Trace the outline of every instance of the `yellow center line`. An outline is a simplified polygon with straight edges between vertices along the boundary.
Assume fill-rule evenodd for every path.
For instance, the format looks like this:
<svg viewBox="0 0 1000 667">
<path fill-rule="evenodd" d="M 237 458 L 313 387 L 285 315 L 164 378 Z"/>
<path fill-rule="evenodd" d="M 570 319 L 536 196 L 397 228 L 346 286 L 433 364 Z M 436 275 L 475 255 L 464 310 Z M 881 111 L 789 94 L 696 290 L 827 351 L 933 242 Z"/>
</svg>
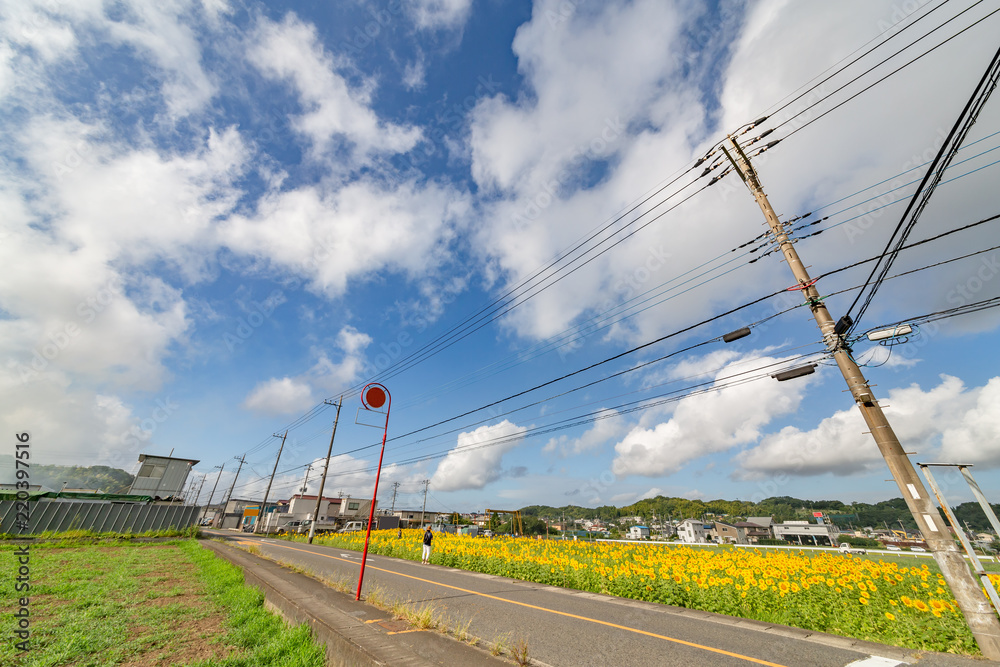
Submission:
<svg viewBox="0 0 1000 667">
<path fill-rule="evenodd" d="M 758 664 L 770 667 L 786 667 L 779 664 L 679 639 L 643 630 L 588 617 L 582 616 L 512 600 L 476 591 L 429 580 L 395 571 L 374 566 L 369 564 L 367 568 L 450 589 L 464 593 L 524 607 L 561 616 L 589 622 L 655 638 L 682 645 L 728 656 Z M 278 544 L 270 543 L 270 545 L 345 562 L 360 565 L 360 562 L 352 560 Z"/>
</svg>

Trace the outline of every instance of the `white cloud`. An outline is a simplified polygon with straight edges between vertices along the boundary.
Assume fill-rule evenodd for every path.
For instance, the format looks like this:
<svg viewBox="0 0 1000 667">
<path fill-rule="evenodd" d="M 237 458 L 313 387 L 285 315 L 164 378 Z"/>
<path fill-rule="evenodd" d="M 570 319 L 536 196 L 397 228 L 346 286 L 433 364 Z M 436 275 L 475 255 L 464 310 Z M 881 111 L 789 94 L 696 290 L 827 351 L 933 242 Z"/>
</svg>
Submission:
<svg viewBox="0 0 1000 667">
<path fill-rule="evenodd" d="M 647 491 L 639 496 L 636 500 L 650 499 L 654 498 L 658 496 L 664 495 L 665 491 L 659 487 L 652 487 Z"/>
<path fill-rule="evenodd" d="M 336 190 L 321 186 L 304 186 L 295 190 L 270 193 L 260 200 L 253 215 L 232 215 L 219 229 L 221 242 L 242 256 L 266 258 L 283 269 L 302 275 L 310 281 L 312 289 L 331 297 L 342 295 L 348 289 L 348 281 L 387 268 L 417 279 L 430 275 L 448 259 L 448 245 L 465 223 L 464 217 L 469 209 L 468 195 L 448 187 L 430 183 L 403 182 L 392 187 L 363 179 Z"/>
<path fill-rule="evenodd" d="M 466 22 L 472 7 L 472 0 L 413 0 L 403 4 L 419 29 L 452 29 L 461 28 Z"/>
<path fill-rule="evenodd" d="M 369 107 L 374 89 L 374 82 L 368 80 L 362 87 L 353 87 L 335 70 L 348 65 L 328 54 L 320 41 L 313 25 L 304 23 L 290 12 L 280 24 L 262 19 L 248 50 L 249 59 L 265 76 L 290 82 L 298 94 L 304 113 L 292 119 L 293 127 L 311 140 L 314 158 L 329 157 L 332 163 L 342 161 L 341 151 L 359 161 L 357 167 L 378 152 L 398 153 L 407 151 L 415 145 L 421 134 L 419 129 L 381 121 Z"/>
<path fill-rule="evenodd" d="M 943 460 L 952 462 L 975 463 L 992 467 L 1000 466 L 1000 377 L 994 377 L 981 389 L 970 391 L 965 404 L 952 406 L 958 413 L 954 422 L 943 431 L 941 456 Z M 962 407 L 966 407 L 963 413 Z"/>
<path fill-rule="evenodd" d="M 555 453 L 562 458 L 568 457 L 595 450 L 623 435 L 626 426 L 619 417 L 619 413 L 612 409 L 606 409 L 601 412 L 599 420 L 595 422 L 593 427 L 584 433 L 581 437 L 572 439 L 567 436 L 562 436 L 550 439 L 542 449 L 543 453 Z"/>
<path fill-rule="evenodd" d="M 940 384 L 926 392 L 917 385 L 891 390 L 887 399 L 881 401 L 887 417 L 905 451 L 915 451 L 923 458 L 997 466 L 1000 462 L 1000 424 L 1000 378 L 993 378 L 983 388 L 966 389 L 958 378 L 942 375 Z M 770 474 L 785 474 L 805 476 L 825 474 L 846 475 L 864 473 L 885 465 L 858 409 L 851 407 L 826 418 L 814 429 L 806 431 L 790 426 L 762 439 L 759 445 L 737 455 L 738 477 L 754 479 Z"/>
<path fill-rule="evenodd" d="M 301 412 L 313 406 L 318 400 L 315 395 L 318 390 L 325 396 L 342 390 L 362 377 L 367 365 L 365 350 L 372 341 L 370 336 L 349 325 L 339 331 L 334 344 L 339 353 L 339 361 L 334 361 L 326 350 L 317 347 L 312 350 L 317 360 L 309 370 L 296 377 L 272 378 L 257 385 L 242 404 L 245 409 L 268 415 L 281 415 Z"/>
<path fill-rule="evenodd" d="M 632 430 L 615 448 L 617 454 L 611 469 L 619 477 L 630 475 L 658 476 L 678 471 L 688 462 L 705 455 L 727 450 L 739 445 L 755 442 L 761 436 L 763 428 L 777 417 L 793 413 L 798 409 L 806 388 L 816 376 L 792 382 L 777 382 L 767 377 L 760 380 L 725 388 L 725 378 L 742 373 L 771 366 L 781 360 L 765 356 L 748 361 L 739 360 L 731 362 L 715 373 L 716 384 L 709 391 L 683 399 L 676 406 L 670 419 L 651 428 L 641 426 Z M 680 367 L 686 375 L 693 365 L 703 365 L 704 362 L 689 362 Z"/>
<path fill-rule="evenodd" d="M 456 446 L 439 465 L 431 479 L 431 485 L 435 490 L 450 491 L 468 489 L 482 489 L 488 484 L 501 478 L 503 474 L 502 461 L 504 454 L 515 448 L 522 442 L 524 433 L 527 429 L 505 420 L 501 423 L 481 427 L 472 432 L 464 432 L 459 434 Z"/>
<path fill-rule="evenodd" d="M 405 66 L 402 81 L 403 85 L 409 90 L 421 90 L 426 84 L 426 64 L 422 57 Z"/>
<path fill-rule="evenodd" d="M 260 413 L 273 416 L 303 412 L 317 402 L 313 398 L 311 389 L 306 383 L 287 377 L 279 379 L 273 378 L 264 382 L 259 383 L 245 400 L 243 404 L 243 408 Z"/>
</svg>

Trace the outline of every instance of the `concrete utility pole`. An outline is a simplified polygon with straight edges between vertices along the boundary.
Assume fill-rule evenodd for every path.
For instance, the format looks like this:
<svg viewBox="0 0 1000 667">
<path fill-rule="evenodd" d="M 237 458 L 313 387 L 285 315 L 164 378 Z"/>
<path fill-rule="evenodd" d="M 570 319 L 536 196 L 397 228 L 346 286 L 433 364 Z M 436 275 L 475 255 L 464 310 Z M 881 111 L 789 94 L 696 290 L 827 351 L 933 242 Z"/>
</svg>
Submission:
<svg viewBox="0 0 1000 667">
<path fill-rule="evenodd" d="M 870 387 L 852 356 L 850 348 L 840 332 L 788 236 L 764 193 L 757 175 L 744 152 L 731 135 L 721 147 L 756 200 L 802 292 L 822 333 L 827 348 L 835 360 L 917 525 L 951 589 L 984 656 L 992 660 L 1000 660 L 1000 622 L 956 546 L 931 497 L 926 490 L 874 396 Z"/>
<path fill-rule="evenodd" d="M 242 466 L 245 462 L 245 454 L 239 458 L 240 464 L 228 494 L 226 502 L 232 499 L 232 494 L 234 490 L 236 482 L 241 471 Z M 237 457 L 232 457 L 235 459 Z M 224 507 L 223 510 L 224 513 Z"/>
<path fill-rule="evenodd" d="M 281 443 L 279 449 L 269 482 L 265 492 L 264 498 L 260 506 L 256 522 L 255 520 L 253 534 L 258 533 L 260 527 L 263 522 L 266 505 L 280 459 L 287 436 L 287 429 L 283 436 L 279 436 L 273 433 L 273 437 L 281 437 Z"/>
<path fill-rule="evenodd" d="M 323 475 L 319 489 L 316 507 L 308 536 L 308 543 L 312 544 L 315 532 L 315 526 L 318 520 L 322 501 L 332 448 L 339 420 L 339 416 L 342 404 L 342 395 L 337 404 L 337 408 L 327 455 L 324 465 Z"/>
<path fill-rule="evenodd" d="M 200 495 L 207 477 L 207 474 L 203 474 L 202 480 L 200 481 L 197 493 L 194 496 L 194 500 L 193 505 L 197 506 Z"/>
<path fill-rule="evenodd" d="M 224 464 L 221 466 L 217 466 L 220 470 L 207 503 L 201 519 L 203 521 L 207 515 L 208 509 L 212 502 L 218 484 L 221 478 L 221 475 L 224 469 Z"/>
<path fill-rule="evenodd" d="M 427 493 L 430 481 L 425 479 L 421 483 L 425 484 L 425 490 L 424 495 L 423 506 L 421 514 L 421 529 L 424 527 L 426 503 Z"/>
<path fill-rule="evenodd" d="M 397 491 L 400 485 L 400 482 L 393 482 L 392 487 L 393 485 L 393 495 L 391 508 L 390 515 L 394 514 L 394 508 L 396 497 Z"/>
</svg>

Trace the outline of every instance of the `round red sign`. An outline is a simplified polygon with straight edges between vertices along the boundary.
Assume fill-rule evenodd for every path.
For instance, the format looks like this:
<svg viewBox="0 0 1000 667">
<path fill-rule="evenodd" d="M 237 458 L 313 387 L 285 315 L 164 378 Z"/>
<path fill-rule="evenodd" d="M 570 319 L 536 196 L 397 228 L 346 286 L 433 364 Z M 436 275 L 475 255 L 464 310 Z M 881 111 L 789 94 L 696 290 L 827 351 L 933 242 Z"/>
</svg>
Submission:
<svg viewBox="0 0 1000 667">
<path fill-rule="evenodd" d="M 367 391 L 365 397 L 365 402 L 368 407 L 375 409 L 382 407 L 386 401 L 386 395 L 384 390 L 380 387 L 376 386 L 372 386 Z"/>
</svg>

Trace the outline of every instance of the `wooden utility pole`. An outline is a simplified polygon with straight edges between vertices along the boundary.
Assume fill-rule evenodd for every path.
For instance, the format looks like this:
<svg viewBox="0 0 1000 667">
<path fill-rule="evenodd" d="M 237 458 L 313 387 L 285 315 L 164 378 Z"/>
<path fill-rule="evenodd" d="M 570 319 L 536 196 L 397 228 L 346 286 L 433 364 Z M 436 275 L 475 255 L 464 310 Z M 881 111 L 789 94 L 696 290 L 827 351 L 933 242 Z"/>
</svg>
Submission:
<svg viewBox="0 0 1000 667">
<path fill-rule="evenodd" d="M 266 505 L 280 459 L 287 436 L 287 429 L 281 437 L 282 438 L 278 453 L 266 491 L 257 516 L 257 519 L 254 524 L 254 534 L 258 533 L 260 527 L 263 522 L 264 514 Z M 273 437 L 280 437 L 275 434 Z"/>
<path fill-rule="evenodd" d="M 984 656 L 992 660 L 1000 660 L 1000 622 L 956 546 L 945 523 L 880 407 L 868 383 L 852 356 L 850 348 L 829 312 L 793 245 L 764 193 L 758 177 L 748 158 L 734 138 L 730 135 L 721 147 L 756 200 L 765 217 L 776 242 L 780 248 L 812 312 L 828 350 L 834 358 L 917 525 L 951 589 Z"/>
<path fill-rule="evenodd" d="M 235 488 L 236 481 L 241 471 L 242 466 L 245 462 L 245 454 L 239 458 L 240 464 L 228 494 L 226 502 L 232 498 L 232 494 Z M 235 459 L 237 457 L 232 457 Z M 224 513 L 224 507 L 223 510 Z"/>
<path fill-rule="evenodd" d="M 318 520 L 322 501 L 332 448 L 339 420 L 339 416 L 342 404 L 342 396 L 341 396 L 336 407 L 337 408 L 327 455 L 324 465 L 323 475 L 318 494 L 316 507 L 308 536 L 308 543 L 311 545 L 315 534 L 315 526 Z"/>
</svg>

